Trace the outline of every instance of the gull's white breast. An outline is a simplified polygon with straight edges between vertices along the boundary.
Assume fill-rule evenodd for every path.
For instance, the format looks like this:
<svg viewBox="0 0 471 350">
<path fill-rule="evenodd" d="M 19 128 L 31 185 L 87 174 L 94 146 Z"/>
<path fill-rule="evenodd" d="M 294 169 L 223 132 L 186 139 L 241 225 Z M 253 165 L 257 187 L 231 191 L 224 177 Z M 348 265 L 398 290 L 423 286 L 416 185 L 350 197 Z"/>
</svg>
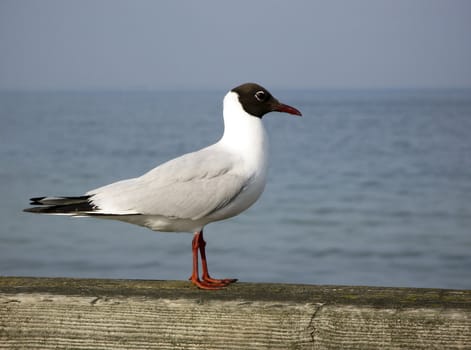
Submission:
<svg viewBox="0 0 471 350">
<path fill-rule="evenodd" d="M 261 195 L 265 187 L 267 174 L 269 145 L 267 135 L 262 122 L 261 118 L 252 116 L 245 112 L 239 102 L 237 93 L 229 92 L 224 99 L 224 133 L 222 138 L 216 145 L 240 159 L 238 166 L 242 174 L 247 180 L 246 186 L 237 198 L 225 208 L 216 213 L 218 220 L 233 216 L 238 214 L 250 207 Z"/>
</svg>

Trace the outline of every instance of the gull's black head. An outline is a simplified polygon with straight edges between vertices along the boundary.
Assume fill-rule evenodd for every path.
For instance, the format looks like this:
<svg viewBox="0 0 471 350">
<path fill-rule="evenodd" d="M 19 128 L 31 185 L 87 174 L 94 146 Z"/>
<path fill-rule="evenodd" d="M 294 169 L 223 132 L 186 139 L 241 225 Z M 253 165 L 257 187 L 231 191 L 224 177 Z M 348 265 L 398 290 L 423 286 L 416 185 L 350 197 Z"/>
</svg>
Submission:
<svg viewBox="0 0 471 350">
<path fill-rule="evenodd" d="M 289 113 L 290 114 L 301 116 L 301 112 L 295 108 L 281 103 L 275 98 L 263 87 L 255 83 L 245 83 L 231 90 L 233 92 L 237 93 L 239 97 L 239 101 L 243 108 L 248 114 L 261 118 L 266 114 L 273 111 Z"/>
</svg>

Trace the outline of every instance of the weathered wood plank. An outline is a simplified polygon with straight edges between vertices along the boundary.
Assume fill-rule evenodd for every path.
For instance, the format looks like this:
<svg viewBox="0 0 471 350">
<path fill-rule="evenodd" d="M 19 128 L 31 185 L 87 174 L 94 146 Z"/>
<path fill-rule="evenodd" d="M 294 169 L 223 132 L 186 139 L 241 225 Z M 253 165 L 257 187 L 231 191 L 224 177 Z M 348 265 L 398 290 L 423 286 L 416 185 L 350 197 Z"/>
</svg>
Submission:
<svg viewBox="0 0 471 350">
<path fill-rule="evenodd" d="M 0 349 L 261 349 L 375 349 L 379 348 L 402 349 L 462 349 L 471 348 L 471 291 L 453 290 L 269 284 L 238 283 L 220 291 L 201 291 L 186 282 L 45 278 L 0 277 Z"/>
</svg>

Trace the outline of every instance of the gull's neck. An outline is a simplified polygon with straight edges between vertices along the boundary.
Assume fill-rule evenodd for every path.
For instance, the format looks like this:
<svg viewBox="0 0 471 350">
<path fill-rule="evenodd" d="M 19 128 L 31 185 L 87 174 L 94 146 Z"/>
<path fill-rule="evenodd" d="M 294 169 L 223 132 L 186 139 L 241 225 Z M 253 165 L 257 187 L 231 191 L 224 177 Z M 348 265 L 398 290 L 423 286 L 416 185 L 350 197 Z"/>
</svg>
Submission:
<svg viewBox="0 0 471 350">
<path fill-rule="evenodd" d="M 263 126 L 261 118 L 255 117 L 247 113 L 243 108 L 239 101 L 238 95 L 234 92 L 229 92 L 224 99 L 223 113 L 224 115 L 224 133 L 219 143 L 242 157 L 250 165 L 256 167 L 265 167 L 268 150 L 268 141 L 265 130 Z"/>
</svg>

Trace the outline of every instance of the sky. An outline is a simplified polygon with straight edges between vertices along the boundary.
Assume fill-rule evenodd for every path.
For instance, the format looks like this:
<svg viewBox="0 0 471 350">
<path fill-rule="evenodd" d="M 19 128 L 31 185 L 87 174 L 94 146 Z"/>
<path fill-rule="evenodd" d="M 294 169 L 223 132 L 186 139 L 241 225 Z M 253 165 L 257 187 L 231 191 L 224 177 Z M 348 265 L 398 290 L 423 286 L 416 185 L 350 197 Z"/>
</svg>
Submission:
<svg viewBox="0 0 471 350">
<path fill-rule="evenodd" d="M 247 81 L 255 81 L 270 87 L 299 89 L 412 88 L 471 88 L 471 0 L 393 0 L 267 1 L 239 0 L 235 1 L 205 0 L 194 1 L 52 0 L 0 0 L 0 89 L 187 89 L 232 87 Z"/>
</svg>

